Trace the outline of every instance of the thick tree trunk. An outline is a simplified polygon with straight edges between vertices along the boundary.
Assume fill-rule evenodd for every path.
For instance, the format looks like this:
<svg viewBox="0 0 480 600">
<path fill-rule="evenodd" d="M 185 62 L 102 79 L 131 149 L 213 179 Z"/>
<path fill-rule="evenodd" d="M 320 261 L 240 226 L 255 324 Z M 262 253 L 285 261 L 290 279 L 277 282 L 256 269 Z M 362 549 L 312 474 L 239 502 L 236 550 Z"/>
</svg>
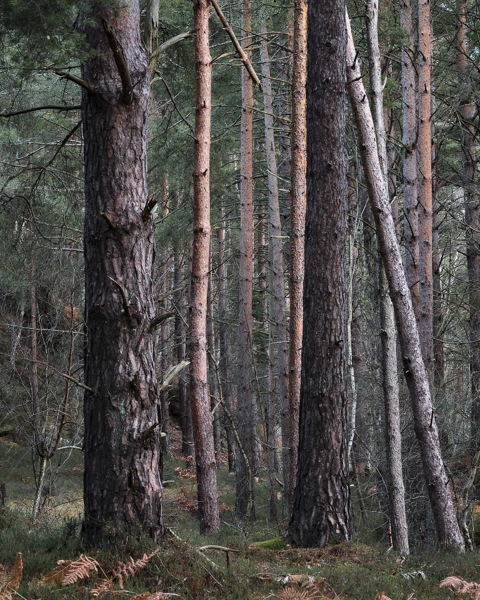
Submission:
<svg viewBox="0 0 480 600">
<path fill-rule="evenodd" d="M 240 189 L 241 217 L 239 281 L 239 353 L 237 403 L 237 427 L 240 441 L 250 465 L 250 473 L 255 472 L 256 452 L 256 418 L 252 384 L 253 376 L 252 298 L 253 290 L 253 244 L 254 240 L 253 199 L 253 85 L 249 74 L 244 67 L 242 73 L 241 157 Z M 236 483 L 236 514 L 238 518 L 254 517 L 254 507 L 249 505 L 249 498 L 253 499 L 253 480 L 249 480 L 247 467 L 242 453 L 238 452 L 236 459 L 237 478 Z M 251 41 L 249 35 L 251 31 L 251 0 L 242 0 L 242 30 L 244 34 L 243 46 L 249 60 L 251 60 L 251 52 L 248 48 Z"/>
<path fill-rule="evenodd" d="M 294 49 L 292 73 L 292 114 L 291 137 L 291 198 L 290 221 L 290 332 L 289 355 L 289 390 L 288 395 L 289 431 L 288 444 L 290 451 L 290 471 L 285 486 L 285 493 L 287 497 L 290 511 L 292 510 L 298 457 L 298 428 L 300 397 L 301 369 L 301 354 L 303 330 L 303 291 L 304 269 L 304 242 L 306 199 L 306 82 L 307 60 L 307 0 L 296 0 L 294 19 Z"/>
<path fill-rule="evenodd" d="M 350 25 L 348 20 L 347 77 L 350 100 L 355 117 L 359 144 L 361 151 L 364 171 L 375 218 L 380 247 L 396 318 L 404 365 L 404 370 L 413 409 L 416 435 L 421 449 L 422 462 L 439 541 L 446 546 L 464 550 L 464 542 L 459 529 L 444 467 L 441 455 L 437 428 L 434 415 L 429 382 L 422 356 L 418 331 L 409 290 L 404 271 L 399 247 L 395 232 L 395 227 L 390 209 L 387 189 L 381 171 L 372 117 L 361 77 L 360 67 L 356 57 Z"/>
<path fill-rule="evenodd" d="M 350 539 L 353 517 L 351 508 L 347 458 L 347 421 L 345 316 L 346 312 L 346 274 L 345 270 L 347 177 L 345 118 L 345 47 L 346 43 L 345 6 L 343 0 L 311 0 L 308 9 L 307 145 L 307 203 L 305 253 L 304 324 L 297 482 L 292 515 L 286 536 L 294 545 L 305 547 L 323 547 L 331 540 Z"/>
<path fill-rule="evenodd" d="M 95 93 L 83 91 L 82 112 L 85 164 L 85 315 L 87 339 L 85 351 L 85 382 L 89 389 L 85 392 L 85 473 L 84 484 L 85 518 L 84 530 L 88 541 L 97 542 L 107 537 L 108 525 L 118 528 L 141 525 L 157 542 L 163 538 L 162 507 L 162 489 L 159 472 L 159 434 L 157 385 L 155 363 L 155 334 L 150 324 L 155 315 L 153 276 L 154 241 L 154 220 L 143 215 L 147 200 L 146 178 L 147 130 L 150 95 L 148 63 L 140 38 L 138 0 L 129 0 L 113 11 L 92 0 L 90 13 L 85 21 L 86 42 L 92 51 L 83 66 L 83 78 L 94 85 Z M 134 75 L 135 85 L 130 84 Z"/>
<path fill-rule="evenodd" d="M 469 288 L 470 334 L 470 369 L 472 402 L 471 417 L 471 455 L 474 456 L 480 447 L 480 210 L 478 190 L 475 186 L 476 180 L 476 132 L 475 125 L 476 111 L 472 99 L 472 94 L 467 62 L 468 50 L 466 39 L 467 28 L 466 17 L 466 0 L 458 0 L 457 7 L 458 20 L 457 25 L 457 63 L 459 82 L 459 110 L 461 118 L 462 136 L 461 140 L 462 150 L 462 173 L 465 207 L 466 241 L 468 277 Z"/>
<path fill-rule="evenodd" d="M 207 368 L 207 305 L 211 230 L 210 221 L 210 132 L 211 110 L 211 60 L 209 46 L 209 18 L 210 4 L 209 0 L 194 0 L 194 11 L 196 82 L 196 107 L 194 153 L 194 201 L 193 214 L 194 222 L 191 281 L 191 292 L 189 324 L 190 376 L 190 392 L 195 450 L 200 532 L 213 532 L 218 530 L 220 525 L 218 505 L 215 452 L 209 394 Z"/>
</svg>

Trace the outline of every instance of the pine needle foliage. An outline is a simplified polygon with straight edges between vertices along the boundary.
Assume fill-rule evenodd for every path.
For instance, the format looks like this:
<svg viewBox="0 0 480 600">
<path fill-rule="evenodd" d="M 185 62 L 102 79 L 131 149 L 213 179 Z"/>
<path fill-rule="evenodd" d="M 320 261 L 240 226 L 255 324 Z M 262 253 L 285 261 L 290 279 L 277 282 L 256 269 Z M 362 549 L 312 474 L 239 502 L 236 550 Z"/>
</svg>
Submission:
<svg viewBox="0 0 480 600">
<path fill-rule="evenodd" d="M 10 572 L 9 576 L 4 566 L 0 564 L 0 600 L 12 600 L 13 596 L 16 594 L 21 582 L 23 569 L 22 553 L 18 553 L 14 564 Z"/>
</svg>

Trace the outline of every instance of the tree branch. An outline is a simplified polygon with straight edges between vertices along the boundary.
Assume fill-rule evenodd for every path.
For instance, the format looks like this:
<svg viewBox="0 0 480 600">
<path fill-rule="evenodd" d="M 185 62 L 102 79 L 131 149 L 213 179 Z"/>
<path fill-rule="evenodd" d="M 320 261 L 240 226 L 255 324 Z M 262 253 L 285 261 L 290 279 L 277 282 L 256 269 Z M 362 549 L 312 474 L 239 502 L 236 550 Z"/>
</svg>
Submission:
<svg viewBox="0 0 480 600">
<path fill-rule="evenodd" d="M 189 31 L 177 35 L 171 38 L 162 44 L 158 46 L 151 54 L 149 58 L 151 71 L 152 75 L 155 69 L 155 64 L 160 54 L 170 47 L 186 38 L 191 37 L 194 31 Z"/>
<path fill-rule="evenodd" d="M 12 112 L 8 113 L 0 113 L 0 117 L 6 118 L 28 113 L 36 111 L 47 110 L 54 110 L 67 111 L 80 110 L 82 105 L 45 105 L 43 106 L 39 106 Z"/>
<path fill-rule="evenodd" d="M 95 87 L 89 83 L 81 78 L 64 71 L 59 70 L 54 68 L 48 68 L 48 70 L 53 70 L 56 74 L 62 78 L 69 80 L 84 88 L 90 93 L 95 93 Z"/>
<path fill-rule="evenodd" d="M 150 325 L 150 329 L 152 330 L 169 318 L 175 315 L 176 314 L 172 312 L 168 312 L 158 316 L 151 320 Z"/>
<path fill-rule="evenodd" d="M 133 85 L 123 49 L 113 29 L 104 18 L 102 19 L 102 23 L 107 39 L 110 48 L 122 82 L 122 91 L 121 100 L 124 104 L 129 105 L 133 103 Z"/>
<path fill-rule="evenodd" d="M 263 91 L 262 85 L 249 59 L 234 33 L 233 30 L 227 21 L 222 11 L 215 0 L 210 1 L 229 36 L 250 76 L 260 91 Z"/>
</svg>

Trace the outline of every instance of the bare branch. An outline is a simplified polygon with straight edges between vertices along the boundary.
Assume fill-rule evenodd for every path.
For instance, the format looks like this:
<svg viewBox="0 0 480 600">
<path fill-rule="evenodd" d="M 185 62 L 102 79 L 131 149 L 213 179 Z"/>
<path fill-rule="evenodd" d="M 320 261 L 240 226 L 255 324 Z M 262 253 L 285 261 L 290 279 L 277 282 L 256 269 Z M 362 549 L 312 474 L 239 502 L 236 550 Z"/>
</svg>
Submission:
<svg viewBox="0 0 480 600">
<path fill-rule="evenodd" d="M 84 88 L 90 93 L 95 93 L 95 87 L 89 83 L 81 78 L 64 71 L 59 70 L 54 68 L 48 68 L 48 70 L 52 70 L 60 77 L 71 81 Z"/>
<path fill-rule="evenodd" d="M 230 38 L 251 78 L 260 91 L 263 91 L 261 83 L 250 61 L 232 29 L 219 6 L 215 0 L 211 0 L 211 3 Z"/>
<path fill-rule="evenodd" d="M 52 110 L 67 111 L 80 110 L 82 105 L 45 105 L 43 106 L 39 106 L 12 112 L 8 113 L 0 113 L 0 117 L 7 118 L 19 115 L 37 111 L 46 110 Z"/>
</svg>

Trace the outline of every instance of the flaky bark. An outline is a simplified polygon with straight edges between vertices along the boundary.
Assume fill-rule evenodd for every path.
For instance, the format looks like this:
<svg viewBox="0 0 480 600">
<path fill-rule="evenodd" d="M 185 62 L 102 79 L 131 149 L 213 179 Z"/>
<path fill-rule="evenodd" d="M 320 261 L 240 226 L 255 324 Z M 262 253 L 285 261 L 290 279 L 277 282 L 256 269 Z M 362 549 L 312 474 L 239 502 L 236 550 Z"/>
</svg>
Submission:
<svg viewBox="0 0 480 600">
<path fill-rule="evenodd" d="M 194 198 L 193 216 L 194 220 L 192 259 L 190 311 L 189 318 L 190 381 L 190 391 L 195 451 L 200 532 L 213 532 L 218 530 L 220 523 L 219 517 L 215 454 L 207 372 L 207 306 L 211 228 L 210 223 L 210 132 L 211 110 L 211 60 L 209 46 L 209 16 L 210 4 L 208 0 L 194 0 L 194 13 L 196 80 L 196 99 L 193 184 Z"/>
<path fill-rule="evenodd" d="M 372 204 L 380 247 L 396 318 L 404 365 L 404 371 L 410 394 L 414 417 L 415 432 L 420 445 L 423 468 L 439 540 L 443 545 L 464 551 L 464 542 L 458 526 L 441 455 L 438 432 L 434 415 L 428 376 L 421 353 L 420 340 L 410 295 L 404 271 L 394 223 L 390 209 L 387 189 L 381 171 L 373 122 L 361 75 L 359 63 L 356 57 L 350 26 L 348 22 L 347 67 L 347 76 L 349 95 L 356 122 L 358 139 L 370 200 Z"/>
<path fill-rule="evenodd" d="M 346 289 L 345 255 L 346 233 L 347 164 L 345 122 L 345 52 L 346 36 L 344 4 L 342 0 L 311 0 L 308 9 L 307 145 L 307 207 L 305 241 L 304 321 L 297 481 L 292 515 L 287 532 L 288 539 L 295 545 L 305 547 L 323 547 L 331 540 L 349 539 L 352 532 L 352 514 L 348 476 L 347 447 L 346 343 L 345 339 Z"/>
<path fill-rule="evenodd" d="M 294 49 L 292 73 L 292 114 L 291 137 L 291 185 L 290 232 L 290 319 L 288 412 L 290 421 L 288 443 L 290 451 L 290 470 L 288 478 L 284 483 L 290 511 L 293 507 L 293 497 L 296 480 L 296 474 L 298 455 L 298 426 L 300 399 L 301 367 L 301 354 L 303 330 L 303 291 L 304 269 L 304 242 L 306 199 L 306 85 L 307 59 L 307 0 L 296 0 L 294 19 Z"/>
<path fill-rule="evenodd" d="M 253 472 L 255 463 L 255 428 L 256 418 L 252 384 L 253 374 L 252 302 L 253 286 L 253 224 L 253 85 L 249 74 L 244 67 L 242 73 L 241 157 L 240 190 L 241 216 L 239 282 L 239 352 L 237 406 L 237 427 L 240 440 Z M 237 478 L 236 483 L 236 515 L 241 519 L 254 515 L 253 506 L 249 506 L 249 497 L 253 498 L 253 481 L 249 481 L 244 456 L 239 452 L 236 459 Z M 251 61 L 251 52 L 248 48 L 251 41 L 249 34 L 251 30 L 251 1 L 243 0 L 242 7 L 242 29 L 245 36 L 243 46 L 249 61 Z"/>
<path fill-rule="evenodd" d="M 130 0 L 111 12 L 104 4 L 92 0 L 84 28 L 86 42 L 92 51 L 83 66 L 83 78 L 94 84 L 95 93 L 83 90 L 82 109 L 85 167 L 85 316 L 87 339 L 85 351 L 85 383 L 88 387 L 85 396 L 85 476 L 84 480 L 85 522 L 84 529 L 88 541 L 97 542 L 106 538 L 109 524 L 116 528 L 141 525 L 157 542 L 163 538 L 162 507 L 162 487 L 159 474 L 159 426 L 157 408 L 158 397 L 155 363 L 155 334 L 150 325 L 155 313 L 153 278 L 154 238 L 154 220 L 141 218 L 147 199 L 147 130 L 150 95 L 148 62 L 140 37 L 138 0 Z M 123 57 L 123 67 L 112 56 L 111 45 L 114 37 Z M 135 74 L 135 87 L 130 89 L 125 72 L 120 73 L 120 67 Z"/>
</svg>

